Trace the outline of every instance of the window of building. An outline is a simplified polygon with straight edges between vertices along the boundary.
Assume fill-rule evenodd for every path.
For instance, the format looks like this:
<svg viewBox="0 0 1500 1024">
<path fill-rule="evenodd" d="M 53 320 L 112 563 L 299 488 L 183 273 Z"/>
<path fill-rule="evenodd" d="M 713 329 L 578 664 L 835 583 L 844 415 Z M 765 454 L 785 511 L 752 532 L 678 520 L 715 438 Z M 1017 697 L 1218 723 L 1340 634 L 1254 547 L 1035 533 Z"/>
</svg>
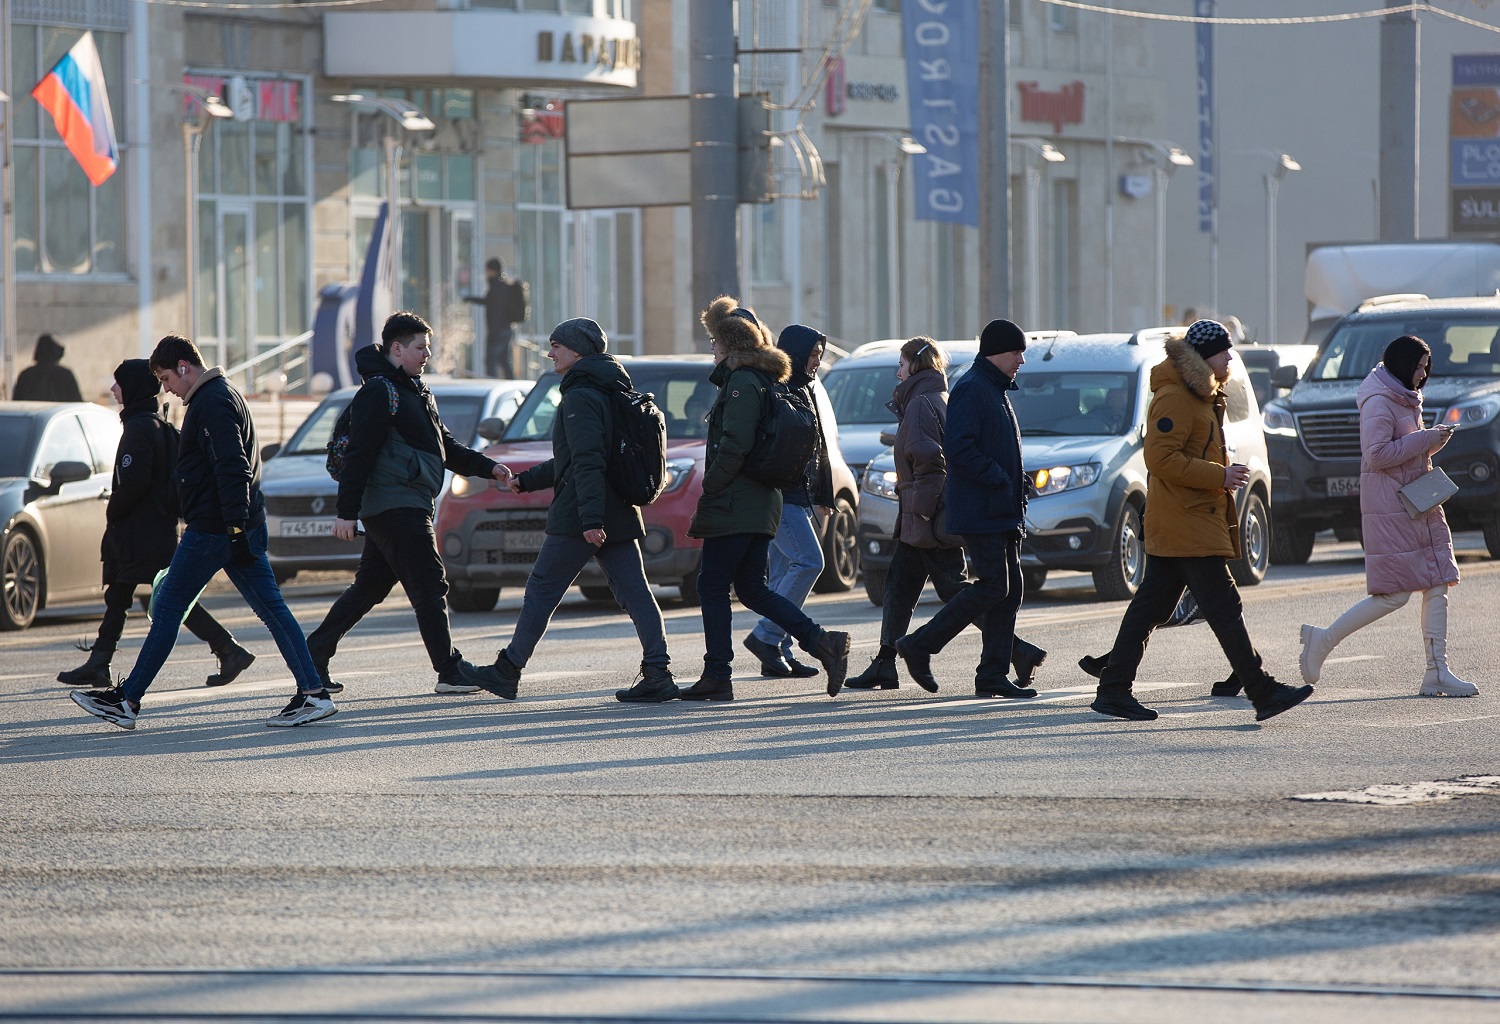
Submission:
<svg viewBox="0 0 1500 1024">
<path fill-rule="evenodd" d="M 1052 321 L 1048 326 L 1055 329 L 1073 329 L 1078 320 L 1075 305 L 1076 283 L 1078 279 L 1078 206 L 1077 181 L 1062 179 L 1052 182 L 1051 220 L 1052 224 L 1051 255 L 1051 277 Z"/>
<path fill-rule="evenodd" d="M 781 214 L 781 202 L 774 201 L 766 204 L 749 204 L 751 227 L 751 248 L 752 280 L 757 283 L 776 284 L 784 282 L 785 221 Z"/>
<path fill-rule="evenodd" d="M 1076 10 L 1053 5 L 1049 7 L 1049 26 L 1053 31 L 1066 32 L 1072 32 L 1076 30 Z"/>
<path fill-rule="evenodd" d="M 872 7 L 876 10 L 892 13 L 899 13 L 901 10 L 901 0 L 874 0 Z"/>
<path fill-rule="evenodd" d="M 1024 24 L 1023 0 L 1008 0 L 1008 16 L 1009 26 L 1013 28 L 1022 28 Z"/>
<path fill-rule="evenodd" d="M 11 44 L 13 97 L 7 108 L 13 120 L 15 259 L 18 274 L 122 274 L 127 270 L 125 228 L 127 160 L 125 111 L 124 32 L 93 31 L 105 75 L 119 149 L 117 170 L 100 186 L 93 187 L 58 135 L 51 117 L 29 98 L 29 84 L 35 84 L 81 38 L 81 28 L 15 24 Z"/>
</svg>

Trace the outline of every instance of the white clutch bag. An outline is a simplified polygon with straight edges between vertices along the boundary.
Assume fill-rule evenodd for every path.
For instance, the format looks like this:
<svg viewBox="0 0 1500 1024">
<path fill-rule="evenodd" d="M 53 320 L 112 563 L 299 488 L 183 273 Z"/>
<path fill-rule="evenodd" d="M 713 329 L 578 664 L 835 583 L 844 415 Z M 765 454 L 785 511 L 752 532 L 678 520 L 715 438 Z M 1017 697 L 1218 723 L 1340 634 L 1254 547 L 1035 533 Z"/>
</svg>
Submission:
<svg viewBox="0 0 1500 1024">
<path fill-rule="evenodd" d="M 1458 487 L 1441 468 L 1436 468 L 1399 489 L 1398 494 L 1410 517 L 1414 519 L 1419 518 L 1457 493 Z"/>
</svg>

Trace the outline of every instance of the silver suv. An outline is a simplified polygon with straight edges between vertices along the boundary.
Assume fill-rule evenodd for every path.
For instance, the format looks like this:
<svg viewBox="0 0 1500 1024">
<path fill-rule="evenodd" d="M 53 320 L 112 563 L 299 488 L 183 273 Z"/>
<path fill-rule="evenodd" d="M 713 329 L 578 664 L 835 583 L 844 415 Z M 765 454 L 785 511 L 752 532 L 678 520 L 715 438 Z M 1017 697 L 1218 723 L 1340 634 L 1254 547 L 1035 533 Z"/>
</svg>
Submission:
<svg viewBox="0 0 1500 1024">
<path fill-rule="evenodd" d="M 1022 430 L 1024 462 L 1038 492 L 1030 502 L 1022 562 L 1028 590 L 1041 588 L 1050 569 L 1090 570 L 1098 595 L 1105 599 L 1126 599 L 1134 594 L 1145 571 L 1143 517 L 1146 513 L 1146 472 L 1143 451 L 1151 369 L 1165 358 L 1164 342 L 1185 328 L 1153 328 L 1131 334 L 1061 335 L 1027 347 L 1027 362 L 1017 377 L 1018 389 L 1010 394 Z M 1238 583 L 1252 586 L 1264 578 L 1269 558 L 1269 468 L 1256 400 L 1243 364 L 1235 358 L 1227 388 L 1226 434 L 1232 459 L 1251 468 L 1250 482 L 1238 494 L 1243 555 L 1230 566 Z M 889 449 L 871 463 L 864 477 L 860 508 L 860 542 L 866 590 L 873 604 L 882 604 L 896 516 L 894 461 Z"/>
</svg>

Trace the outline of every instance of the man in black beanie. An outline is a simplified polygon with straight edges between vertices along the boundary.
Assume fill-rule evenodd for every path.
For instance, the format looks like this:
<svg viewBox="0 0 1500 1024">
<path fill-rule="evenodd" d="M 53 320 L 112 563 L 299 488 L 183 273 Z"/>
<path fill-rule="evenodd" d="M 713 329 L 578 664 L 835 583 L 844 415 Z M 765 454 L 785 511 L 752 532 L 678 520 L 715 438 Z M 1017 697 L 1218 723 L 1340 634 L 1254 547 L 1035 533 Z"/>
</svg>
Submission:
<svg viewBox="0 0 1500 1024">
<path fill-rule="evenodd" d="M 1007 395 L 1025 358 L 1026 334 L 1012 321 L 997 318 L 984 327 L 973 368 L 952 387 L 942 448 L 948 465 L 945 499 L 948 532 L 962 535 L 975 579 L 956 594 L 924 626 L 897 640 L 894 647 L 916 682 L 931 693 L 939 688 L 929 662 L 970 623 L 981 623 L 983 648 L 974 683 L 977 696 L 1035 697 L 1036 689 L 1018 686 L 1007 677 L 1011 666 L 1015 623 L 1023 596 L 1020 554 L 1030 480 L 1024 471 L 1019 427 Z"/>
</svg>

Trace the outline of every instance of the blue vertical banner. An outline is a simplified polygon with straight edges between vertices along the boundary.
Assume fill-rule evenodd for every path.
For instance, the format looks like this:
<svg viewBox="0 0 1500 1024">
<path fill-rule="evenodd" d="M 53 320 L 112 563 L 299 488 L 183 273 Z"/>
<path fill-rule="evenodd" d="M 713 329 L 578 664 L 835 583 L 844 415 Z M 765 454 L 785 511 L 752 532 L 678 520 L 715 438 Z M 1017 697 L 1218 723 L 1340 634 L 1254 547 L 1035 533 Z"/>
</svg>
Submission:
<svg viewBox="0 0 1500 1024">
<path fill-rule="evenodd" d="M 911 132 L 927 152 L 913 156 L 915 219 L 979 227 L 979 37 L 978 0 L 910 0 L 902 4 Z"/>
<path fill-rule="evenodd" d="M 1211 24 L 1199 23 L 1195 24 L 1199 136 L 1198 176 L 1199 180 L 1199 210 L 1200 232 L 1211 233 L 1213 228 L 1216 186 L 1216 170 L 1214 128 L 1214 107 L 1213 28 Z M 1196 17 L 1213 17 L 1215 13 L 1215 0 L 1194 0 L 1194 13 Z"/>
</svg>

